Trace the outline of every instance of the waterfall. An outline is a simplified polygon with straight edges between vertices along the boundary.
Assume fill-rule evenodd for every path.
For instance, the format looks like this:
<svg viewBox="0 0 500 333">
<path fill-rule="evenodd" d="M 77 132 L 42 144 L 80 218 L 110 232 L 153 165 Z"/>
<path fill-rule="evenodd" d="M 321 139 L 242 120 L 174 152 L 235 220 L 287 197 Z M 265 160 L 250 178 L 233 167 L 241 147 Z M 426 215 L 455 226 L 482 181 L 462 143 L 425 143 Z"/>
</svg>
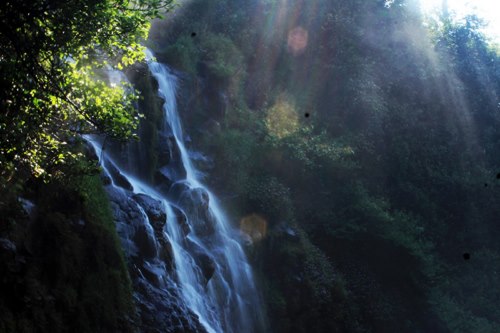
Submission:
<svg viewBox="0 0 500 333">
<path fill-rule="evenodd" d="M 98 137 L 86 136 L 87 141 L 91 143 L 100 159 L 104 174 L 111 180 L 108 192 L 113 200 L 127 200 L 127 205 L 132 201 L 143 226 L 134 225 L 135 231 L 131 232 L 130 223 L 124 223 L 118 230 L 125 249 L 131 256 L 144 257 L 136 265 L 141 279 L 150 281 L 153 287 L 162 290 L 174 284 L 174 291 L 207 332 L 215 333 L 224 332 L 244 333 L 263 332 L 265 327 L 259 298 L 254 281 L 252 271 L 240 242 L 240 235 L 231 224 L 215 195 L 204 185 L 192 159 L 197 153 L 189 151 L 185 144 L 183 131 L 177 109 L 176 100 L 177 78 L 167 66 L 154 61 L 152 53 L 147 51 L 147 62 L 149 70 L 158 83 L 158 94 L 163 100 L 164 120 L 162 138 L 167 138 L 174 144 L 180 155 L 180 162 L 177 168 L 183 169 L 170 172 L 171 184 L 167 192 L 160 190 L 153 185 L 142 181 L 138 175 L 132 175 L 116 162 L 112 156 L 100 148 L 102 143 Z M 149 256 L 137 256 L 137 230 L 141 230 L 142 239 L 151 240 L 152 246 L 141 246 L 151 250 Z M 167 263 L 161 253 L 172 253 L 172 264 Z M 157 223 L 158 218 L 152 216 L 162 216 L 159 211 L 164 212 L 166 222 Z M 112 80 L 117 81 L 117 73 L 113 72 Z M 167 165 L 167 169 L 176 167 Z M 127 186 L 118 186 L 118 182 Z"/>
</svg>

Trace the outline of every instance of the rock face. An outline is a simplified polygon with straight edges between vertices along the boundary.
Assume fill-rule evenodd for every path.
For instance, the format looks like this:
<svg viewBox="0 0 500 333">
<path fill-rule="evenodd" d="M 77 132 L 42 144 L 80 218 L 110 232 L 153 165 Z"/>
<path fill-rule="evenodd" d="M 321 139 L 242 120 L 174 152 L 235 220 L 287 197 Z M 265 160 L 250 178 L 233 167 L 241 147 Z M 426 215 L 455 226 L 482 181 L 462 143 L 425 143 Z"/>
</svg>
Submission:
<svg viewBox="0 0 500 333">
<path fill-rule="evenodd" d="M 127 260 L 134 289 L 134 299 L 140 321 L 138 325 L 141 332 L 185 332 L 189 333 L 200 332 L 205 332 L 196 315 L 191 311 L 187 307 L 179 294 L 178 287 L 168 275 L 172 275 L 174 267 L 172 250 L 171 245 L 165 236 L 164 229 L 167 223 L 186 223 L 186 236 L 189 231 L 185 217 L 180 210 L 174 210 L 174 216 L 168 216 L 163 203 L 145 194 L 134 194 L 108 183 L 106 187 L 111 204 L 118 233 L 120 237 Z M 200 254 L 199 263 L 208 281 L 213 274 L 215 268 L 208 258 L 203 258 Z M 166 277 L 165 272 L 169 273 Z"/>
<path fill-rule="evenodd" d="M 141 332 L 154 333 L 200 333 L 206 331 L 200 323 L 197 316 L 191 312 L 179 301 L 180 297 L 173 285 L 166 289 L 160 289 L 153 287 L 143 280 L 139 280 L 135 283 L 136 295 L 136 302 L 138 309 L 138 313 L 141 319 Z M 141 297 L 141 295 L 146 295 L 149 297 Z"/>
<path fill-rule="evenodd" d="M 192 212 L 191 225 L 199 236 L 208 237 L 214 234 L 215 230 L 215 222 L 209 211 L 209 194 L 202 188 L 191 188 L 183 182 L 178 182 L 172 186 L 169 192 L 169 196 L 175 198 L 175 201 L 186 211 Z"/>
<path fill-rule="evenodd" d="M 136 307 L 137 315 L 134 319 L 138 332 L 153 333 L 167 332 L 178 333 L 202 333 L 206 332 L 195 313 L 189 309 L 178 288 L 175 271 L 173 249 L 165 232 L 168 222 L 182 225 L 183 234 L 189 234 L 189 226 L 182 211 L 176 209 L 170 217 L 163 202 L 154 195 L 148 195 L 135 190 L 136 181 L 151 184 L 157 192 L 165 194 L 176 180 L 185 176 L 179 152 L 174 140 L 163 131 L 163 119 L 162 100 L 157 97 L 157 85 L 144 65 L 134 67 L 128 74 L 137 89 L 141 91 L 144 98 L 139 101 L 138 107 L 146 116 L 141 122 L 139 130 L 140 142 L 131 142 L 126 144 L 110 141 L 105 152 L 98 157 L 101 161 L 104 171 L 101 178 L 109 198 L 117 232 L 122 245 L 133 287 L 133 296 Z M 206 274 L 210 276 L 210 268 L 205 268 Z M 131 179 L 128 175 L 135 175 Z M 160 141 L 168 144 L 159 144 Z"/>
<path fill-rule="evenodd" d="M 204 278 L 205 278 L 205 286 L 209 282 L 216 270 L 216 265 L 214 259 L 204 250 L 198 245 L 194 242 L 188 240 L 188 246 L 198 267 L 200 268 Z"/>
<path fill-rule="evenodd" d="M 223 211 L 217 204 L 217 200 L 203 184 L 202 173 L 213 164 L 206 156 L 190 149 L 186 144 L 190 141 L 182 128 L 176 105 L 176 87 L 181 81 L 164 65 L 149 60 L 148 67 L 159 86 L 151 85 L 151 76 L 141 70 L 134 74 L 133 85 L 144 93 L 142 101 L 138 102 L 139 111 L 145 112 L 139 128 L 140 143 L 130 143 L 122 146 L 111 144 L 101 157 L 104 169 L 109 175 L 107 186 L 113 209 L 118 232 L 127 256 L 129 272 L 133 282 L 135 301 L 140 319 L 140 332 L 205 332 L 204 326 L 210 332 L 262 332 L 261 325 L 260 301 L 253 282 L 253 277 L 242 248 Z M 155 95 L 160 95 L 163 102 L 159 107 L 154 105 L 158 100 Z M 122 175 L 129 183 L 121 182 Z"/>
<path fill-rule="evenodd" d="M 15 255 L 17 249 L 14 243 L 8 239 L 0 238 L 0 251 L 11 254 L 11 255 Z"/>
<path fill-rule="evenodd" d="M 133 191 L 133 188 L 129 181 L 122 174 L 116 167 L 114 164 L 108 161 L 105 161 L 104 165 L 105 165 L 109 173 L 109 175 L 112 180 L 115 184 L 116 185 L 125 189 L 129 191 Z"/>
<path fill-rule="evenodd" d="M 191 232 L 191 228 L 187 220 L 187 216 L 179 208 L 173 207 L 173 211 L 175 216 L 175 223 L 177 223 L 180 227 L 184 237 L 188 237 L 186 236 Z"/>
<path fill-rule="evenodd" d="M 165 235 L 164 230 L 167 219 L 167 214 L 162 202 L 152 198 L 144 194 L 136 194 L 131 197 L 144 209 L 144 210 L 153 229 L 154 235 L 158 244 L 160 259 L 168 264 L 171 269 L 173 263 L 172 249 L 171 245 Z"/>
<path fill-rule="evenodd" d="M 145 211 L 148 216 L 150 221 L 156 223 L 162 223 L 162 227 L 166 221 L 166 213 L 165 209 L 162 204 L 161 201 L 154 199 L 147 195 L 142 193 L 140 194 L 136 194 L 131 197 L 145 210 Z"/>
</svg>

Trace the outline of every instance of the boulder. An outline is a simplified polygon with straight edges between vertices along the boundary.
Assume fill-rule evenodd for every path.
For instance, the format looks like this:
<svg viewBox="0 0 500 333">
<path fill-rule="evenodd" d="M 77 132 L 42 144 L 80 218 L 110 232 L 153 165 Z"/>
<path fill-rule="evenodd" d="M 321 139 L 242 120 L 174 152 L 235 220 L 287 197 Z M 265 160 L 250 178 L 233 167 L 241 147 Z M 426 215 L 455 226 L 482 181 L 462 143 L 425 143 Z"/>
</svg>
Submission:
<svg viewBox="0 0 500 333">
<path fill-rule="evenodd" d="M 205 280 L 206 285 L 212 277 L 215 272 L 216 268 L 216 264 L 214 259 L 201 247 L 197 244 L 189 240 L 188 241 L 188 246 L 190 251 L 189 251 L 195 261 L 197 265 L 200 269 Z"/>
<path fill-rule="evenodd" d="M 191 232 L 191 228 L 188 221 L 186 214 L 180 209 L 176 207 L 172 207 L 174 214 L 174 220 L 177 224 L 181 231 L 184 237 L 185 237 Z"/>
<path fill-rule="evenodd" d="M 145 211 L 152 225 L 158 225 L 163 227 L 166 222 L 166 211 L 164 206 L 162 202 L 151 197 L 145 194 L 134 194 L 132 197 Z"/>
<path fill-rule="evenodd" d="M 158 254 L 160 259 L 164 261 L 168 268 L 173 268 L 173 256 L 171 244 L 164 234 L 165 225 L 167 222 L 167 214 L 164 206 L 162 202 L 151 197 L 145 194 L 134 194 L 132 197 L 144 210 L 149 220 L 151 226 L 154 232 L 154 237 L 156 240 L 158 248 Z"/>
<path fill-rule="evenodd" d="M 155 172 L 153 176 L 154 184 L 156 187 L 160 187 L 168 192 L 168 191 L 170 187 L 173 183 L 172 178 L 173 180 L 173 176 L 170 174 L 168 166 L 164 166 L 157 170 Z"/>
<path fill-rule="evenodd" d="M 165 282 L 164 276 L 165 272 L 164 267 L 160 261 L 156 260 L 150 261 L 143 261 L 141 266 L 140 271 L 143 277 L 147 279 L 152 285 L 158 288 L 162 288 Z"/>
<path fill-rule="evenodd" d="M 185 213 L 188 218 L 192 230 L 198 235 L 204 237 L 208 237 L 214 234 L 215 230 L 215 221 L 209 210 L 209 193 L 202 187 L 194 188 L 185 187 L 179 197 L 178 202 L 179 205 Z"/>
<path fill-rule="evenodd" d="M 138 324 L 140 332 L 172 332 L 195 333 L 205 333 L 207 332 L 199 321 L 198 316 L 191 311 L 185 304 L 180 295 L 180 292 L 172 282 L 167 281 L 167 286 L 164 288 L 157 288 L 144 279 L 139 278 L 134 283 L 135 292 L 134 297 L 137 308 L 137 313 L 140 320 Z"/>
<path fill-rule="evenodd" d="M 163 242 L 162 242 L 159 255 L 160 260 L 164 262 L 166 266 L 169 271 L 172 271 L 174 267 L 174 259 L 172 245 L 167 241 Z"/>
<path fill-rule="evenodd" d="M 114 184 L 115 185 L 120 187 L 126 190 L 131 191 L 134 189 L 128 180 L 113 163 L 106 159 L 104 159 L 103 163 L 103 167 L 107 170 Z"/>
<path fill-rule="evenodd" d="M 140 257 L 147 259 L 152 259 L 156 257 L 158 252 L 157 251 L 157 245 L 152 230 L 148 230 L 145 224 L 137 228 L 134 233 L 133 240 L 137 248 L 139 253 L 138 253 Z"/>
<path fill-rule="evenodd" d="M 103 185 L 106 186 L 111 185 L 112 183 L 111 177 L 107 174 L 103 173 L 101 173 L 100 178 Z"/>
<path fill-rule="evenodd" d="M 2 251 L 14 255 L 17 251 L 16 245 L 11 241 L 8 239 L 4 238 L 0 238 L 0 251 Z"/>
<path fill-rule="evenodd" d="M 143 208 L 145 212 L 150 211 L 150 214 L 156 214 L 155 216 L 163 214 L 164 218 L 163 221 L 166 221 L 166 214 L 160 210 L 155 210 L 154 208 L 160 209 L 154 203 L 152 198 L 150 202 L 146 198 L 134 199 L 130 198 L 122 189 L 113 187 L 107 187 L 106 189 L 109 197 L 118 235 L 119 235 L 125 252 L 128 256 L 136 258 L 139 262 L 145 258 L 155 258 L 158 252 L 154 228 L 149 225 L 139 207 Z M 144 206 L 140 206 L 137 200 L 141 201 Z M 160 226 L 156 226 L 161 229 L 165 222 Z M 149 209 L 145 209 L 144 207 L 149 207 Z M 147 203 L 151 204 L 148 206 Z"/>
<path fill-rule="evenodd" d="M 203 275 L 206 280 L 206 285 L 212 277 L 215 272 L 216 268 L 216 265 L 213 258 L 207 254 L 205 253 L 201 253 L 197 258 L 198 263 Z"/>
</svg>

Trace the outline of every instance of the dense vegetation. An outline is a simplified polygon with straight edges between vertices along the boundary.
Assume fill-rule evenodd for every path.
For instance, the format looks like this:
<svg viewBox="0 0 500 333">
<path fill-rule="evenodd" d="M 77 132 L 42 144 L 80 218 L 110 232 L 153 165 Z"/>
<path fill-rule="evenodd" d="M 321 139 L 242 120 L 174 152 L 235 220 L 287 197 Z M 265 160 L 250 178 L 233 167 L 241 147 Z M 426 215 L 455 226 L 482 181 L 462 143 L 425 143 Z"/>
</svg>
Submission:
<svg viewBox="0 0 500 333">
<path fill-rule="evenodd" d="M 346 1 L 306 0 L 278 1 L 199 0 L 190 2 L 169 20 L 156 22 L 149 39 L 159 58 L 186 73 L 183 89 L 189 91 L 183 105 L 186 126 L 190 126 L 195 147 L 210 152 L 215 164 L 207 179 L 226 199 L 225 203 L 254 240 L 249 250 L 257 270 L 273 332 L 500 332 L 497 269 L 500 257 L 498 218 L 499 124 L 500 58 L 494 46 L 480 33 L 481 22 L 474 16 L 458 22 L 446 13 L 432 21 L 421 16 L 416 1 Z"/>
<path fill-rule="evenodd" d="M 209 153 L 214 162 L 205 179 L 219 193 L 248 236 L 248 249 L 264 299 L 271 332 L 500 332 L 500 275 L 499 210 L 500 160 L 500 52 L 480 33 L 481 21 L 475 16 L 458 22 L 445 11 L 434 21 L 420 16 L 416 0 L 191 0 L 163 21 L 155 21 L 148 42 L 160 59 L 181 72 L 180 107 L 195 148 Z M 142 58 L 141 40 L 147 35 L 150 19 L 169 6 L 171 1 L 95 1 L 4 1 L 0 5 L 0 282 L 0 332 L 124 332 L 137 330 L 130 280 L 116 236 L 109 207 L 93 161 L 89 163 L 79 138 L 82 133 L 102 133 L 119 140 L 133 136 L 140 121 L 145 141 L 137 145 L 144 157 L 139 168 L 150 181 L 159 159 L 157 131 L 161 116 L 159 109 L 152 109 L 145 120 L 135 109 L 136 94 L 124 95 L 124 88 L 109 86 L 103 70 L 108 66 L 122 68 Z M 143 93 L 138 106 L 158 103 L 154 89 L 138 69 L 133 80 Z M 35 212 L 25 198 L 37 204 Z"/>
<path fill-rule="evenodd" d="M 96 163 L 85 156 L 80 134 L 99 133 L 115 139 L 126 139 L 132 136 L 140 118 L 133 104 L 137 97 L 134 93 L 124 94 L 124 88 L 108 86 L 105 70 L 107 66 L 121 68 L 143 58 L 143 48 L 140 44 L 147 35 L 150 20 L 171 6 L 171 1 L 150 0 L 144 1 L 73 0 L 68 1 L 37 0 L 33 1 L 6 1 L 0 2 L 0 268 L 0 332 L 122 332 L 135 331 L 133 320 L 135 315 L 130 279 L 117 236 L 109 204 L 99 178 Z"/>
<path fill-rule="evenodd" d="M 30 196 L 37 204 L 37 208 L 28 214 L 23 210 L 21 203 L 11 204 L 9 213 L 3 210 L 1 232 L 0 270 L 2 277 L 0 284 L 0 332 L 133 332 L 132 320 L 135 315 L 132 300 L 132 288 L 116 232 L 108 201 L 99 176 L 75 177 L 71 185 L 53 181 L 48 185 L 41 182 L 30 184 Z"/>
<path fill-rule="evenodd" d="M 150 18 L 159 17 L 159 11 L 169 8 L 171 1 L 152 0 L 148 1 L 60 1 L 39 0 L 35 1 L 4 1 L 0 6 L 1 25 L 0 44 L 1 96 L 0 132 L 2 139 L 0 150 L 1 175 L 0 182 L 3 191 L 13 184 L 30 176 L 57 176 L 60 165 L 79 157 L 69 142 L 84 133 L 104 133 L 108 136 L 121 139 L 130 137 L 138 122 L 138 116 L 133 104 L 135 97 L 132 92 L 124 98 L 124 89 L 120 87 L 108 87 L 103 69 L 112 66 L 122 68 L 144 58 L 143 47 L 139 44 L 147 36 Z"/>
</svg>

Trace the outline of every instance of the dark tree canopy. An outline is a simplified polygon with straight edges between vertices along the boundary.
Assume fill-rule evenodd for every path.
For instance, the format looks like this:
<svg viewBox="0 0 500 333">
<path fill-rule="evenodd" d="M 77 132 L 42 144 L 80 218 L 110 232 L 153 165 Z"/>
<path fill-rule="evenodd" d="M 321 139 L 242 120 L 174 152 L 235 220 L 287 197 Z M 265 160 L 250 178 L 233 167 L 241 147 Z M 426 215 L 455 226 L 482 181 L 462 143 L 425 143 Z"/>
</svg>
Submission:
<svg viewBox="0 0 500 333">
<path fill-rule="evenodd" d="M 140 43 L 147 35 L 149 28 L 149 20 L 158 16 L 173 5 L 171 0 L 122 0 L 118 1 L 102 0 L 79 0 L 61 1 L 55 0 L 15 1 L 7 0 L 0 3 L 0 135 L 2 143 L 0 149 L 0 175 L 2 186 L 6 186 L 10 180 L 20 174 L 49 175 L 62 163 L 78 156 L 69 147 L 69 143 L 77 134 L 93 132 L 104 133 L 115 138 L 130 137 L 140 118 L 131 102 L 136 98 L 134 93 L 124 94 L 124 87 L 111 87 L 107 84 L 103 70 L 108 66 L 124 67 L 144 57 Z"/>
</svg>

